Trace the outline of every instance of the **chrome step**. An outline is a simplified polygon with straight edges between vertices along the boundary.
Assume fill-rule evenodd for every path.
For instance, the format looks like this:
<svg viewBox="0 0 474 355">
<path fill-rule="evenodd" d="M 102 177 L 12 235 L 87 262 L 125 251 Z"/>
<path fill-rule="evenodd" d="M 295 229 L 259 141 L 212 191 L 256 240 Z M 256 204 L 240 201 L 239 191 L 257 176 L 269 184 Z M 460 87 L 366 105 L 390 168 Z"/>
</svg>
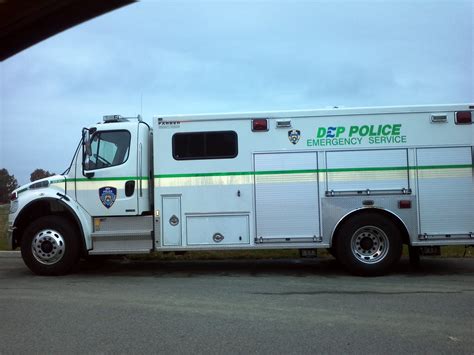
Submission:
<svg viewBox="0 0 474 355">
<path fill-rule="evenodd" d="M 153 247 L 152 230 L 128 230 L 126 231 L 100 231 L 92 233 L 92 241 L 93 249 L 88 252 L 92 255 L 101 254 L 117 254 L 140 253 L 147 253 L 151 251 Z"/>
</svg>

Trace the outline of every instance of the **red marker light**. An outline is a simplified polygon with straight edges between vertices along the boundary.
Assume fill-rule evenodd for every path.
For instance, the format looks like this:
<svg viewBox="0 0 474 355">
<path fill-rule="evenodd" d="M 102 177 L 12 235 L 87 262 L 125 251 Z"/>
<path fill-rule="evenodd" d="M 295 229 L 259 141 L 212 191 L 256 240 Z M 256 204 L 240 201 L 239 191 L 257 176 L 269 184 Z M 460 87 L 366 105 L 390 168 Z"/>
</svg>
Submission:
<svg viewBox="0 0 474 355">
<path fill-rule="evenodd" d="M 456 112 L 456 116 L 455 121 L 456 124 L 472 124 L 472 116 L 470 111 L 459 111 L 461 112 Z"/>
<path fill-rule="evenodd" d="M 268 123 L 267 119 L 253 119 L 252 122 L 252 131 L 268 131 Z"/>
<path fill-rule="evenodd" d="M 19 197 L 18 196 L 16 192 L 12 192 L 14 193 L 11 193 L 9 197 L 10 199 L 10 201 L 14 201 L 15 200 Z"/>
<path fill-rule="evenodd" d="M 398 205 L 399 209 L 410 209 L 411 207 L 411 201 L 409 200 L 400 200 L 399 202 L 398 200 Z"/>
</svg>

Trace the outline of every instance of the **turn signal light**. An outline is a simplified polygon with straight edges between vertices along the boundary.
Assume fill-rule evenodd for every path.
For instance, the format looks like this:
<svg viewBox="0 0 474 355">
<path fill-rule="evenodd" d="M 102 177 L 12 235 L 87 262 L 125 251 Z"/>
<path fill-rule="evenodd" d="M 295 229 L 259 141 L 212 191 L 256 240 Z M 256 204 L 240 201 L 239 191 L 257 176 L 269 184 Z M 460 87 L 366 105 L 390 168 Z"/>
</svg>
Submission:
<svg viewBox="0 0 474 355">
<path fill-rule="evenodd" d="M 471 111 L 459 111 L 461 112 L 456 112 L 456 116 L 455 123 L 458 124 L 472 124 L 472 118 Z"/>
<path fill-rule="evenodd" d="M 253 119 L 252 122 L 252 131 L 268 131 L 268 120 L 266 119 Z"/>
</svg>

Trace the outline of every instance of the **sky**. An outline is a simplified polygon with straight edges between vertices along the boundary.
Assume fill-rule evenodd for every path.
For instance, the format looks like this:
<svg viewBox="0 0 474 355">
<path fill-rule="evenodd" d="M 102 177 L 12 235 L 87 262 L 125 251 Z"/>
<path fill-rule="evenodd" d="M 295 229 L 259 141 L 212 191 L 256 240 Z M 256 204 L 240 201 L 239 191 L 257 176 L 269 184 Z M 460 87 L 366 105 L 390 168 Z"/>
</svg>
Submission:
<svg viewBox="0 0 474 355">
<path fill-rule="evenodd" d="M 29 182 L 30 173 L 37 168 L 59 173 L 67 168 L 80 138 L 81 128 L 99 121 L 107 114 L 140 115 L 150 124 L 154 115 L 167 114 L 265 111 L 321 108 L 333 106 L 357 107 L 462 103 L 474 103 L 474 1 L 379 1 L 295 1 L 285 0 L 249 1 L 156 1 L 136 3 L 91 20 L 54 36 L 0 63 L 0 168 L 6 168 L 21 184 Z"/>
</svg>

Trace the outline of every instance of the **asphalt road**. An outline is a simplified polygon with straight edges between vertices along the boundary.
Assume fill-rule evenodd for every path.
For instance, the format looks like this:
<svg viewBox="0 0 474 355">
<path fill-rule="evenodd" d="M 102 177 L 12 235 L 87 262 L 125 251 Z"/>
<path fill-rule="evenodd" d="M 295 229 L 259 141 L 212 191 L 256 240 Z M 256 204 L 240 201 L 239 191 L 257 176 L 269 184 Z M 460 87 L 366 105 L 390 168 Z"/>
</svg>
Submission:
<svg viewBox="0 0 474 355">
<path fill-rule="evenodd" d="M 365 278 L 349 276 L 331 259 L 271 261 L 141 261 L 113 260 L 101 265 L 82 264 L 78 272 L 64 277 L 41 277 L 32 275 L 18 257 L 0 257 L 0 354 L 21 353 L 204 353 L 208 354 L 261 353 L 277 354 L 290 353 L 459 353 L 474 354 L 474 259 L 447 259 L 435 258 L 422 261 L 422 268 L 414 271 L 404 259 L 393 274 L 383 277 Z"/>
</svg>

